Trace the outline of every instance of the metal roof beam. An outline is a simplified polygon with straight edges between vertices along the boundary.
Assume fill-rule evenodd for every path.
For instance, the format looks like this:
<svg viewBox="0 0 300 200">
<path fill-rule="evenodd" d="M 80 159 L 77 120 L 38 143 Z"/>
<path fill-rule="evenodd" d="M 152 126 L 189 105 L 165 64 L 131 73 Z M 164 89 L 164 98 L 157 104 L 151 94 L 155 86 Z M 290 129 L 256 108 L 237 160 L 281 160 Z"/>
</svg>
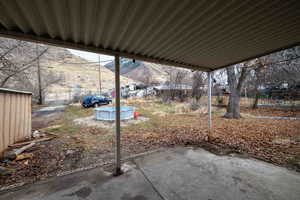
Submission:
<svg viewBox="0 0 300 200">
<path fill-rule="evenodd" d="M 68 42 L 69 41 L 64 41 L 60 39 L 55 39 L 51 38 L 48 36 L 38 36 L 27 33 L 22 33 L 15 31 L 11 31 L 3 29 L 0 28 L 0 36 L 15 39 L 27 41 L 32 42 L 36 42 L 51 45 L 79 50 L 88 51 L 88 52 L 104 54 L 114 56 L 119 56 L 132 59 L 140 60 L 148 62 L 151 62 L 159 64 L 173 66 L 186 68 L 194 70 L 204 71 L 207 72 L 214 71 L 214 69 L 209 68 L 200 66 L 192 65 L 184 63 L 167 60 L 159 58 L 148 57 L 146 56 L 131 53 L 119 51 L 97 47 L 84 45 L 84 44 Z"/>
</svg>

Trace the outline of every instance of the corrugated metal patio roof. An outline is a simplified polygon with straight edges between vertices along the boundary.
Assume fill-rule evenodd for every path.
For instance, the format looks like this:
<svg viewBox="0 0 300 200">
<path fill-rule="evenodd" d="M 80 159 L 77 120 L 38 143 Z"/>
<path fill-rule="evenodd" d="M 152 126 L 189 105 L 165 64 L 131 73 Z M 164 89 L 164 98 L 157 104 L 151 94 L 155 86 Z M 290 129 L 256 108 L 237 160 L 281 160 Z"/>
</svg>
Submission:
<svg viewBox="0 0 300 200">
<path fill-rule="evenodd" d="M 210 71 L 273 52 L 300 44 L 300 0 L 294 0 L 225 0 L 123 0 L 0 0 L 0 36 L 26 40 L 35 41 L 94 52 L 126 57 L 206 71 Z"/>
</svg>

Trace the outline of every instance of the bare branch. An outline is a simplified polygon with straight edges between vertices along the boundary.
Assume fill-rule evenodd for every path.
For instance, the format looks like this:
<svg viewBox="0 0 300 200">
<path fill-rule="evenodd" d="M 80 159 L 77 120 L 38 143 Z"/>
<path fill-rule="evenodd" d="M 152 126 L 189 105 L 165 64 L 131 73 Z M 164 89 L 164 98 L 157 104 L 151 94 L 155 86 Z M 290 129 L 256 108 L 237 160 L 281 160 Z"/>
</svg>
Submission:
<svg viewBox="0 0 300 200">
<path fill-rule="evenodd" d="M 45 49 L 37 56 L 28 62 L 24 64 L 19 67 L 18 67 L 13 63 L 9 61 L 10 63 L 10 67 L 15 67 L 17 70 L 12 73 L 8 75 L 1 81 L 0 86 L 0 87 L 4 87 L 4 86 L 9 79 L 18 74 L 28 69 L 33 66 L 31 64 L 39 59 L 48 49 L 47 47 L 46 49 Z"/>
<path fill-rule="evenodd" d="M 10 53 L 15 49 L 21 46 L 21 45 L 20 41 L 19 43 L 11 48 L 10 48 L 5 52 L 1 55 L 0 56 L 0 60 Z"/>
</svg>

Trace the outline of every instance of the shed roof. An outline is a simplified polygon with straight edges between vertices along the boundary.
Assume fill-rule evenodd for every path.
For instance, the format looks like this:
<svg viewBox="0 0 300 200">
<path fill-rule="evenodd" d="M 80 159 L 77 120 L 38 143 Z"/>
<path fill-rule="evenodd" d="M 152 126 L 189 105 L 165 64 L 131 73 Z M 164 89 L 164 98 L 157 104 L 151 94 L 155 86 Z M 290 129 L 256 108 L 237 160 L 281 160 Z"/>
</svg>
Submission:
<svg viewBox="0 0 300 200">
<path fill-rule="evenodd" d="M 32 92 L 26 91 L 17 90 L 5 88 L 0 88 L 0 93 L 12 93 L 25 94 L 32 95 Z"/>
<path fill-rule="evenodd" d="M 300 44 L 300 0 L 289 0 L 285 1 L 275 0 L 197 0 L 86 0 L 0 0 L 0 36 L 33 41 L 38 41 L 55 45 L 111 55 L 119 55 L 125 57 L 207 71 L 211 71 L 279 50 Z"/>
</svg>

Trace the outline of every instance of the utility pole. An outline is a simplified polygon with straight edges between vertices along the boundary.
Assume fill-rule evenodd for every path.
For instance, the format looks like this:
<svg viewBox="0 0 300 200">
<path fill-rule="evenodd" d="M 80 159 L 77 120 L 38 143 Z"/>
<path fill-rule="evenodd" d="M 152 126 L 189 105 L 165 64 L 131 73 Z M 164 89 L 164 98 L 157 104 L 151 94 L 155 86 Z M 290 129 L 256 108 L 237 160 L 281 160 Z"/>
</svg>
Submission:
<svg viewBox="0 0 300 200">
<path fill-rule="evenodd" d="M 99 65 L 99 95 L 101 95 L 102 91 L 101 77 L 101 67 L 100 54 L 98 55 Z"/>
<path fill-rule="evenodd" d="M 38 75 L 37 73 L 38 77 L 38 89 L 39 95 L 38 104 L 41 105 L 43 104 L 42 93 L 41 78 L 40 64 L 39 57 L 38 44 L 36 44 L 36 56 L 38 56 L 37 61 L 37 69 Z"/>
</svg>

